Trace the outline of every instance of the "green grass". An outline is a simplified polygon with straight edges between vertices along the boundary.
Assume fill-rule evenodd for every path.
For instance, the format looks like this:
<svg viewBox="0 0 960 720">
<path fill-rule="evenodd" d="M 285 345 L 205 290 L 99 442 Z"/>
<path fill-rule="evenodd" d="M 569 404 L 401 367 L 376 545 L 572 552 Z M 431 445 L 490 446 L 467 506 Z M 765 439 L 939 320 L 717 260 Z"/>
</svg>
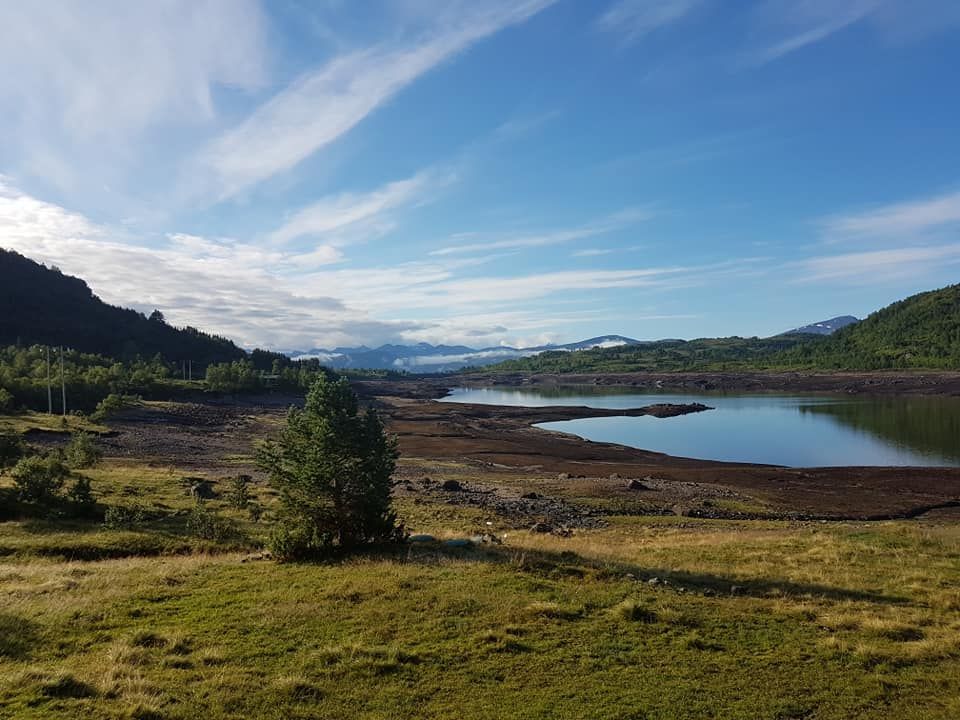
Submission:
<svg viewBox="0 0 960 720">
<path fill-rule="evenodd" d="M 565 539 L 517 533 L 501 548 L 455 551 L 419 546 L 399 553 L 326 564 L 282 565 L 267 561 L 245 562 L 236 554 L 172 556 L 77 563 L 32 557 L 0 563 L 0 703 L 20 718 L 196 717 L 521 718 L 721 717 L 726 718 L 953 718 L 960 712 L 960 534 L 956 528 L 899 523 L 829 526 L 701 522 L 681 526 L 625 518 L 611 528 Z M 668 581 L 667 585 L 644 582 L 651 574 Z"/>
<path fill-rule="evenodd" d="M 108 428 L 85 417 L 73 415 L 62 416 L 30 411 L 19 414 L 11 415 L 0 415 L 0 431 L 13 431 L 24 433 L 33 430 L 62 433 L 66 434 L 81 430 L 92 433 L 108 432 Z"/>
<path fill-rule="evenodd" d="M 410 530 L 447 538 L 496 531 L 505 544 L 464 549 L 422 544 L 328 563 L 278 565 L 257 553 L 271 524 L 277 497 L 259 481 L 251 488 L 267 514 L 259 524 L 229 505 L 224 494 L 206 503 L 239 531 L 221 542 L 190 537 L 184 520 L 193 504 L 182 469 L 112 459 L 86 471 L 100 505 L 138 503 L 150 511 L 148 521 L 126 530 L 109 530 L 94 522 L 37 520 L 0 523 L 0 716 L 20 718 L 210 718 L 477 718 L 706 718 L 743 719 L 960 718 L 960 524 L 946 522 L 812 523 L 608 515 L 608 526 L 563 538 L 513 529 L 508 519 L 421 492 L 402 496 L 397 507 Z M 422 464 L 406 459 L 404 474 L 552 493 L 569 485 L 568 502 L 601 502 L 589 485 L 496 474 L 457 464 Z M 228 461 L 207 475 L 224 492 L 234 464 Z"/>
</svg>

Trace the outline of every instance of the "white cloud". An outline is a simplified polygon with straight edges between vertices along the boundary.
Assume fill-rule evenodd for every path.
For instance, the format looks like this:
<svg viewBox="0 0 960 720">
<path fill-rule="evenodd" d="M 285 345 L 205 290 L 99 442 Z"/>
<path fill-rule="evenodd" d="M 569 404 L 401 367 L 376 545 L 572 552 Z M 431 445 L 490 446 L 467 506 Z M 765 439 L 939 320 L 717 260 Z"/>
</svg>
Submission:
<svg viewBox="0 0 960 720">
<path fill-rule="evenodd" d="M 784 26 L 789 34 L 760 51 L 752 59 L 758 64 L 770 62 L 810 45 L 817 43 L 855 23 L 864 19 L 880 7 L 884 0 L 847 0 L 841 3 L 834 0 L 808 0 L 804 2 L 794 2 L 787 0 L 777 0 L 766 5 L 763 10 L 764 14 L 777 25 Z"/>
<path fill-rule="evenodd" d="M 960 244 L 889 249 L 809 258 L 790 265 L 790 269 L 796 272 L 795 281 L 800 283 L 827 282 L 860 283 L 874 285 L 878 282 L 922 278 L 948 266 L 960 264 Z"/>
<path fill-rule="evenodd" d="M 882 39 L 895 43 L 915 40 L 960 25 L 960 5 L 954 0 L 801 0 L 770 0 L 760 6 L 755 16 L 765 31 L 779 37 L 749 57 L 750 64 L 764 64 L 816 44 L 852 26 L 864 23 Z"/>
<path fill-rule="evenodd" d="M 833 216 L 823 220 L 823 226 L 829 237 L 840 238 L 853 236 L 898 237 L 921 236 L 929 232 L 948 226 L 960 224 L 960 192 L 954 192 L 923 199 L 892 204 L 857 213 Z"/>
<path fill-rule="evenodd" d="M 374 191 L 364 194 L 344 193 L 324 198 L 300 210 L 269 236 L 275 244 L 283 244 L 304 236 L 316 236 L 340 233 L 347 229 L 364 225 L 370 234 L 375 235 L 393 226 L 384 218 L 391 210 L 420 200 L 427 188 L 435 188 L 439 181 L 427 170 L 406 179 L 392 182 Z"/>
<path fill-rule="evenodd" d="M 137 153 L 135 141 L 145 130 L 163 124 L 181 125 L 209 121 L 215 115 L 213 92 L 218 85 L 250 89 L 265 82 L 265 23 L 256 0 L 170 0 L 148 3 L 103 0 L 89 3 L 45 1 L 0 3 L 0 104 L 4 109 L 0 127 L 9 140 L 0 151 L 0 163 L 62 186 L 88 182 L 100 172 L 102 182 L 119 176 L 118 166 L 126 166 Z"/>
<path fill-rule="evenodd" d="M 646 208 L 630 208 L 595 221 L 596 222 L 579 227 L 534 234 L 527 234 L 482 242 L 473 242 L 442 247 L 429 252 L 431 256 L 443 256 L 510 249 L 540 247 L 561 244 L 613 232 L 627 226 L 653 218 L 655 212 Z M 455 238 L 477 238 L 479 233 L 462 233 Z"/>
<path fill-rule="evenodd" d="M 596 26 L 601 30 L 619 34 L 628 43 L 637 41 L 647 34 L 667 25 L 678 22 L 683 19 L 704 2 L 704 0 L 619 0 L 597 19 Z"/>
<path fill-rule="evenodd" d="M 201 154 L 198 171 L 212 176 L 213 190 L 218 199 L 228 198 L 253 185 L 292 167 L 349 131 L 371 113 L 423 74 L 484 38 L 508 26 L 522 22 L 551 4 L 555 0 L 524 0 L 520 2 L 502 2 L 478 4 L 453 19 L 445 18 L 442 27 L 417 42 L 399 45 L 383 45 L 338 56 L 318 70 L 308 71 L 258 109 L 240 125 L 218 138 Z"/>
<path fill-rule="evenodd" d="M 573 257 L 594 257 L 606 255 L 613 253 L 616 250 L 609 248 L 592 248 L 576 251 L 570 254 Z"/>
</svg>

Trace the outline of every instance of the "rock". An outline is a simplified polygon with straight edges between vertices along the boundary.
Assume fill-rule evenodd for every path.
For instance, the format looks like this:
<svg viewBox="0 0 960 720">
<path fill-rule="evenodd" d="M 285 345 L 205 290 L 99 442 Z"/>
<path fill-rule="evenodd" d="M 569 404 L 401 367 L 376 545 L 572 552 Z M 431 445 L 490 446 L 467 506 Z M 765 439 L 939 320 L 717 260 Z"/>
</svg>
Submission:
<svg viewBox="0 0 960 720">
<path fill-rule="evenodd" d="M 564 481 L 570 479 L 570 475 L 567 473 L 559 473 L 557 477 L 557 480 Z"/>
<path fill-rule="evenodd" d="M 457 480 L 449 479 L 442 483 L 441 487 L 444 491 L 455 492 L 459 492 L 463 491 L 463 487 Z"/>
<path fill-rule="evenodd" d="M 541 498 L 541 495 L 535 492 L 531 492 L 521 495 L 521 499 L 529 499 L 536 500 Z"/>
<path fill-rule="evenodd" d="M 634 574 L 632 573 L 626 573 L 625 578 L 629 580 L 635 580 L 636 578 Z"/>
<path fill-rule="evenodd" d="M 631 479 L 628 484 L 628 489 L 632 491 L 647 491 L 651 489 L 641 481 L 636 479 Z"/>
<path fill-rule="evenodd" d="M 708 588 L 703 591 L 703 596 L 706 597 L 712 597 L 716 596 L 716 591 L 710 588 Z"/>
<path fill-rule="evenodd" d="M 543 522 L 538 522 L 530 528 L 531 532 L 545 534 L 552 533 L 554 529 L 553 526 Z"/>
<path fill-rule="evenodd" d="M 434 536 L 427 534 L 417 534 L 409 536 L 408 540 L 411 543 L 431 543 L 436 542 L 436 538 Z"/>
<path fill-rule="evenodd" d="M 733 596 L 739 596 L 744 594 L 745 590 L 743 586 L 736 585 L 732 585 L 730 589 L 730 594 Z"/>
<path fill-rule="evenodd" d="M 213 499 L 215 496 L 210 480 L 191 478 L 192 483 L 190 487 L 190 495 L 195 499 Z"/>
<path fill-rule="evenodd" d="M 612 480 L 620 480 L 621 476 L 617 473 L 613 473 L 609 475 L 609 479 Z"/>
<path fill-rule="evenodd" d="M 647 580 L 647 584 L 653 586 L 659 585 L 661 582 L 659 578 L 657 577 L 652 577 Z"/>
</svg>

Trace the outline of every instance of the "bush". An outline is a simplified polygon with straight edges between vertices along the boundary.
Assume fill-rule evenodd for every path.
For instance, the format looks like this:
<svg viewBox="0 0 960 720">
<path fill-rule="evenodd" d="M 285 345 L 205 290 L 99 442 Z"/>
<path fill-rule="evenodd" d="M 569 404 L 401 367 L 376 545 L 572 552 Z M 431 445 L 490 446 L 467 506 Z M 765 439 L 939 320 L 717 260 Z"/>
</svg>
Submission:
<svg viewBox="0 0 960 720">
<path fill-rule="evenodd" d="M 98 403 L 94 412 L 90 417 L 95 421 L 100 422 L 106 419 L 113 414 L 127 408 L 137 405 L 141 400 L 139 397 L 119 394 L 115 393 L 111 393 Z"/>
<path fill-rule="evenodd" d="M 87 477 L 79 476 L 67 493 L 70 500 L 76 505 L 78 510 L 92 510 L 96 504 L 92 492 L 90 481 Z"/>
<path fill-rule="evenodd" d="M 332 383 L 321 375 L 310 389 L 303 410 L 292 409 L 278 443 L 267 444 L 260 451 L 259 462 L 270 474 L 271 483 L 280 491 L 284 527 L 275 540 L 282 549 L 278 556 L 294 557 L 322 550 L 334 544 L 347 548 L 363 544 L 396 541 L 404 536 L 391 505 L 392 476 L 398 455 L 395 439 L 388 437 L 379 418 L 372 409 L 359 414 L 357 398 L 345 378 Z"/>
<path fill-rule="evenodd" d="M 9 413 L 13 412 L 16 406 L 15 399 L 13 395 L 9 391 L 4 388 L 0 387 L 0 413 Z"/>
<path fill-rule="evenodd" d="M 69 470 L 57 457 L 45 457 L 33 456 L 23 458 L 18 462 L 11 472 L 15 484 L 18 497 L 22 502 L 46 504 L 54 501 L 65 480 L 69 475 Z"/>
<path fill-rule="evenodd" d="M 197 501 L 187 520 L 187 532 L 193 536 L 204 539 L 218 541 L 225 539 L 232 534 L 232 527 L 224 520 L 206 506 L 202 501 Z"/>
<path fill-rule="evenodd" d="M 102 453 L 93 440 L 89 433 L 81 431 L 74 434 L 70 442 L 65 449 L 65 458 L 68 465 L 75 469 L 94 467 L 102 459 Z"/>
<path fill-rule="evenodd" d="M 241 474 L 231 479 L 227 498 L 230 504 L 236 509 L 243 510 L 247 508 L 250 503 L 251 497 L 249 486 L 252 478 L 248 475 Z"/>
<path fill-rule="evenodd" d="M 300 558 L 309 553 L 310 549 L 313 544 L 301 527 L 286 523 L 282 523 L 273 528 L 267 543 L 267 547 L 273 557 L 282 562 L 292 561 Z"/>
<path fill-rule="evenodd" d="M 119 505 L 107 507 L 104 517 L 104 526 L 108 529 L 118 530 L 121 529 L 129 529 L 135 525 L 142 523 L 146 518 L 146 513 L 142 506 L 135 504 L 128 505 Z"/>
<path fill-rule="evenodd" d="M 0 470 L 16 465 L 19 460 L 29 454 L 29 448 L 23 440 L 19 433 L 12 431 L 0 432 Z"/>
</svg>

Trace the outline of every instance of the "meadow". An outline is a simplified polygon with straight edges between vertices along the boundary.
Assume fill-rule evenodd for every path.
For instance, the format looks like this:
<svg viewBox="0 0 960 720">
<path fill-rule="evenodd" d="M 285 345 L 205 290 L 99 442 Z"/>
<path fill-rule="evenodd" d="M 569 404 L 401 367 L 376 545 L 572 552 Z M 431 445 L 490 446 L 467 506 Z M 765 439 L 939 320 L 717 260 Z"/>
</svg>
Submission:
<svg viewBox="0 0 960 720">
<path fill-rule="evenodd" d="M 231 506 L 223 493 L 205 503 L 231 530 L 212 539 L 192 535 L 186 524 L 193 505 L 180 468 L 110 457 L 85 473 L 102 505 L 137 502 L 149 511 L 139 524 L 111 530 L 97 522 L 28 520 L 0 524 L 0 715 L 16 718 L 751 718 L 954 718 L 960 716 L 960 525 L 948 518 L 875 523 L 735 521 L 607 515 L 605 527 L 577 530 L 570 537 L 533 533 L 506 517 L 416 494 L 400 494 L 397 507 L 412 532 L 433 534 L 438 540 L 313 563 L 277 563 L 260 553 L 277 499 L 261 481 L 253 484 L 253 496 L 265 511 L 257 521 Z M 469 472 L 472 481 L 498 481 L 475 468 L 433 465 L 407 457 L 402 474 Z M 502 541 L 459 547 L 443 540 L 490 534 Z M 516 473 L 509 483 L 524 490 L 542 487 L 542 478 Z"/>
</svg>

